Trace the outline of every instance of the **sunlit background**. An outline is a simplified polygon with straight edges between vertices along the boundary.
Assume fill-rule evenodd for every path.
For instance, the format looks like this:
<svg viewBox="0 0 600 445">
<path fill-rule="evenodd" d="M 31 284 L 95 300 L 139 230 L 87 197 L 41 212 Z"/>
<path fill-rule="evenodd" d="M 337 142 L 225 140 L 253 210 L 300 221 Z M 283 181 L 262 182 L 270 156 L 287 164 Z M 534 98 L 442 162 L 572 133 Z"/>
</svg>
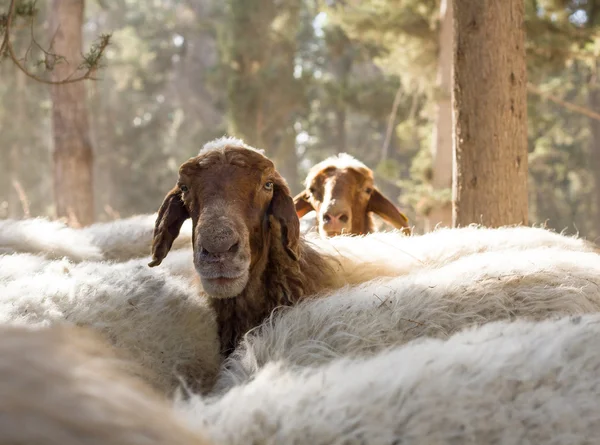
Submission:
<svg viewBox="0 0 600 445">
<path fill-rule="evenodd" d="M 174 185 L 178 165 L 198 152 L 204 142 L 227 133 L 266 150 L 295 192 L 299 192 L 308 167 L 332 154 L 347 151 L 375 170 L 378 186 L 400 206 L 420 232 L 438 223 L 436 210 L 449 211 L 450 188 L 435 179 L 448 176 L 452 164 L 433 162 L 437 154 L 451 149 L 451 136 L 438 121 L 450 94 L 440 77 L 452 69 L 441 62 L 451 47 L 441 35 L 444 5 L 435 0 L 357 0 L 353 1 L 269 0 L 90 0 L 86 2 L 86 49 L 101 33 L 112 33 L 112 41 L 96 81 L 86 81 L 94 157 L 96 221 L 102 221 L 156 211 L 166 191 Z M 595 239 L 600 233 L 600 127 L 600 95 L 598 75 L 600 0 L 525 0 L 529 78 L 529 148 L 530 222 Z M 0 151 L 0 217 L 55 216 L 52 180 L 52 137 L 49 86 L 30 80 L 5 59 L 0 65 Z M 40 1 L 33 32 L 39 42 L 49 42 L 49 1 Z M 31 29 L 23 27 L 14 33 L 14 47 L 23 55 L 30 44 Z M 442 146 L 436 133 L 445 130 Z M 8 0 L 0 0 L 0 8 L 5 9 Z"/>
</svg>

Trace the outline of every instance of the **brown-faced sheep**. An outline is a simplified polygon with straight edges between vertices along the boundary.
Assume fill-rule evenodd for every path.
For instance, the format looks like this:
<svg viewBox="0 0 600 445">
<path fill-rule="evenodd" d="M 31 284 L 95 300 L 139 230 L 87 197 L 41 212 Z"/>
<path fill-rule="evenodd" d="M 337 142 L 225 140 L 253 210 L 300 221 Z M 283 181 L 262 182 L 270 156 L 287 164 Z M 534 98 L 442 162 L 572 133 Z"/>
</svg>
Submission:
<svg viewBox="0 0 600 445">
<path fill-rule="evenodd" d="M 110 444 L 129 445 L 204 445 L 210 443 L 206 439 L 190 431 L 178 420 L 169 403 L 127 372 L 131 366 L 100 338 L 87 329 L 57 325 L 52 327 L 39 329 L 5 326 L 0 326 L 0 443 L 26 445 L 106 445 Z"/>
<path fill-rule="evenodd" d="M 333 236 L 341 234 L 349 234 L 360 235 L 373 232 L 372 212 L 391 225 L 407 234 L 411 233 L 406 216 L 397 209 L 395 205 L 380 192 L 374 185 L 374 176 L 372 170 L 353 157 L 345 153 L 341 153 L 316 164 L 309 172 L 305 181 L 306 189 L 294 198 L 297 213 L 300 218 L 312 211 L 316 212 L 319 233 L 323 236 Z"/>
<path fill-rule="evenodd" d="M 159 265 L 168 253 L 185 219 L 192 218 L 193 261 L 204 290 L 211 297 L 210 301 L 216 312 L 222 353 L 226 356 L 231 353 L 242 335 L 262 322 L 276 306 L 290 305 L 321 290 L 341 286 L 343 282 L 331 265 L 332 260 L 314 250 L 300 236 L 299 221 L 288 186 L 271 161 L 260 151 L 235 138 L 222 138 L 206 144 L 197 156 L 188 160 L 180 167 L 178 183 L 166 196 L 159 210 L 154 233 L 151 267 Z"/>
</svg>

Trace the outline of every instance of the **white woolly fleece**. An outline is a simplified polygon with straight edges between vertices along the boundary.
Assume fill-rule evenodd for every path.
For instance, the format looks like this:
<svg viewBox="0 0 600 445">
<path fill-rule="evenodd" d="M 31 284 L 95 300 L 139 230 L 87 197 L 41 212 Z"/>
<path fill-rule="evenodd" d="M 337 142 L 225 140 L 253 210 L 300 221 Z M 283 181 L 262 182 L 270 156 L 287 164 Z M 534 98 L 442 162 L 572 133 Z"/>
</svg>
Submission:
<svg viewBox="0 0 600 445">
<path fill-rule="evenodd" d="M 394 345 L 400 345 L 420 337 L 435 337 L 444 338 L 470 325 L 517 317 L 541 319 L 556 315 L 582 314 L 600 311 L 600 255 L 595 253 L 571 252 L 554 248 L 540 248 L 521 251 L 488 252 L 464 257 L 437 269 L 424 269 L 402 277 L 375 280 L 358 286 L 340 289 L 318 299 L 301 303 L 295 307 L 281 308 L 270 319 L 245 336 L 239 347 L 228 359 L 215 390 L 221 392 L 253 378 L 270 362 L 279 362 L 288 367 L 321 365 L 339 357 L 369 356 Z"/>
<path fill-rule="evenodd" d="M 541 247 L 553 247 L 571 251 L 591 252 L 600 250 L 597 245 L 580 238 L 562 235 L 546 229 L 522 226 L 495 228 L 489 228 L 474 225 L 463 228 L 441 228 L 423 235 L 407 236 L 398 231 L 373 233 L 362 236 L 340 236 L 324 239 L 312 234 L 306 236 L 320 251 L 334 255 L 341 262 L 342 268 L 341 272 L 350 284 L 361 283 L 373 278 L 385 276 L 393 277 L 406 274 L 423 268 L 438 267 L 467 255 L 482 252 L 513 250 L 523 250 Z"/>
<path fill-rule="evenodd" d="M 319 251 L 333 256 L 332 266 L 338 271 L 349 284 L 359 284 L 379 277 L 398 277 L 418 270 L 440 267 L 463 257 L 477 253 L 500 251 L 522 251 L 533 248 L 551 247 L 577 252 L 595 252 L 600 251 L 595 244 L 580 238 L 562 235 L 542 228 L 525 227 L 485 228 L 478 226 L 472 226 L 464 228 L 452 229 L 443 228 L 423 235 L 407 236 L 398 231 L 372 233 L 362 236 L 338 236 L 322 240 L 317 234 L 311 233 L 305 236 L 312 246 Z M 193 255 L 191 248 L 170 252 L 161 266 L 172 270 L 180 275 L 192 278 L 196 275 L 192 259 Z M 173 254 L 178 255 L 177 259 L 173 258 Z"/>
<path fill-rule="evenodd" d="M 504 445 L 541 444 L 555 445 L 596 443 L 600 434 L 598 403 L 600 396 L 600 314 L 536 323 L 522 321 L 493 323 L 458 334 L 446 341 L 427 339 L 385 352 L 368 359 L 341 359 L 317 369 L 289 370 L 275 362 L 265 368 L 249 383 L 235 388 L 220 398 L 208 399 L 193 397 L 190 402 L 178 402 L 177 408 L 188 423 L 221 445 L 264 444 L 326 445 L 339 444 L 374 445 L 405 444 L 500 444 Z"/>
<path fill-rule="evenodd" d="M 169 393 L 179 385 L 180 377 L 198 382 L 204 390 L 212 385 L 220 364 L 219 346 L 215 316 L 207 301 L 189 279 L 175 276 L 168 269 L 148 268 L 146 261 L 136 260 L 125 263 L 84 262 L 75 264 L 67 260 L 49 261 L 30 255 L 0 256 L 0 323 L 35 326 L 43 326 L 58 323 L 69 323 L 90 327 L 101 333 L 114 345 L 126 351 L 130 357 L 148 372 L 143 378 L 163 393 Z"/>
<path fill-rule="evenodd" d="M 37 218 L 22 220 L 0 220 L 0 253 L 30 253 L 42 255 L 51 259 L 57 259 L 65 257 L 73 261 L 92 261 L 107 260 L 124 261 L 139 257 L 146 257 L 150 255 L 154 226 L 157 214 L 150 214 L 136 216 L 104 223 L 97 223 L 81 229 L 74 229 L 59 221 L 52 221 L 42 218 Z M 182 226 L 179 237 L 175 240 L 171 250 L 175 250 L 191 246 L 192 232 L 192 224 L 189 219 Z"/>
</svg>

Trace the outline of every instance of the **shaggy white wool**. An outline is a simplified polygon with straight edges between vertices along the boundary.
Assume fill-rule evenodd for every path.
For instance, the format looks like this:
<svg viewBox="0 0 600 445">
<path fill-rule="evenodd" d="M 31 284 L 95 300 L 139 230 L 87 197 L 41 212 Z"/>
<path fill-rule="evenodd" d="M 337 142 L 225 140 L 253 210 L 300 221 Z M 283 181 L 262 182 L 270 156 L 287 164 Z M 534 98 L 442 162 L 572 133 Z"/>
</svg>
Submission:
<svg viewBox="0 0 600 445">
<path fill-rule="evenodd" d="M 320 365 L 339 357 L 367 356 L 394 345 L 400 345 L 419 337 L 446 337 L 470 325 L 515 317 L 541 319 L 558 314 L 569 315 L 600 311 L 600 255 L 589 252 L 574 252 L 553 248 L 540 248 L 531 250 L 490 252 L 464 257 L 437 269 L 425 269 L 399 278 L 374 280 L 358 286 L 342 288 L 313 301 L 306 301 L 294 307 L 280 309 L 262 325 L 246 335 L 238 348 L 228 359 L 215 390 L 219 392 L 253 378 L 267 363 L 277 361 L 291 367 Z"/>
<path fill-rule="evenodd" d="M 97 246 L 105 259 L 123 261 L 134 258 L 150 256 L 154 229 L 157 214 L 149 214 L 136 216 L 104 223 L 99 223 L 80 229 L 83 233 L 87 235 L 93 245 Z M 192 233 L 192 220 L 186 220 L 182 226 L 179 235 L 174 241 L 172 250 L 191 247 Z"/>
<path fill-rule="evenodd" d="M 331 156 L 311 167 L 304 182 L 305 187 L 309 187 L 316 175 L 317 175 L 323 170 L 327 168 L 334 167 L 341 170 L 343 169 L 350 168 L 360 171 L 373 178 L 373 172 L 363 163 L 347 153 L 339 153 L 339 154 Z"/>
<path fill-rule="evenodd" d="M 73 229 L 61 222 L 38 218 L 23 220 L 0 220 L 0 253 L 30 253 L 42 255 L 51 259 L 68 258 L 73 261 L 92 261 L 107 260 L 124 261 L 139 257 L 146 257 L 150 255 L 154 226 L 157 214 L 140 215 L 104 223 L 97 223 L 81 229 Z M 191 246 L 192 232 L 192 223 L 190 219 L 182 225 L 179 237 L 175 240 L 171 250 L 175 250 Z"/>
<path fill-rule="evenodd" d="M 56 258 L 66 256 L 76 261 L 89 260 L 99 260 L 103 258 L 102 253 L 98 247 L 90 242 L 90 240 L 82 231 L 73 229 L 58 221 L 51 221 L 41 218 L 14 220 L 9 219 L 0 221 L 0 248 L 9 248 L 16 252 L 29 253 L 41 253 Z"/>
<path fill-rule="evenodd" d="M 182 421 L 178 420 L 170 405 L 127 372 L 128 365 L 115 356 L 111 348 L 84 329 L 60 327 L 34 329 L 0 326 L 0 443 L 26 445 L 105 445 L 109 444 L 130 445 L 201 445 L 209 442 L 188 430 Z"/>
<path fill-rule="evenodd" d="M 438 267 L 467 255 L 482 252 L 510 250 L 523 250 L 541 247 L 553 247 L 571 251 L 591 252 L 598 251 L 598 246 L 581 238 L 562 235 L 545 229 L 521 226 L 497 228 L 488 228 L 474 225 L 462 228 L 441 228 L 423 235 L 407 236 L 398 231 L 374 233 L 362 236 L 340 236 L 324 239 L 312 234 L 306 236 L 320 251 L 334 255 L 341 263 L 341 273 L 350 284 L 361 283 L 377 277 L 387 276 L 394 277 L 427 267 Z"/>
<path fill-rule="evenodd" d="M 380 445 L 399 444 L 544 444 L 555 445 L 596 443 L 600 434 L 598 403 L 600 396 L 600 314 L 536 323 L 526 321 L 494 323 L 458 334 L 445 341 L 428 339 L 385 352 L 368 359 L 342 359 L 317 369 L 289 370 L 275 362 L 263 369 L 251 382 L 233 389 L 220 398 L 206 399 L 195 397 L 188 403 L 180 402 L 177 408 L 190 425 L 222 445 L 263 444 L 329 445 L 334 444 Z"/>
<path fill-rule="evenodd" d="M 241 139 L 229 136 L 223 136 L 223 137 L 215 139 L 204 144 L 203 148 L 199 151 L 199 155 L 205 153 L 209 151 L 219 151 L 223 149 L 228 146 L 233 146 L 242 147 L 259 153 L 265 155 L 265 151 L 262 149 L 258 149 L 247 144 Z"/>
<path fill-rule="evenodd" d="M 67 323 L 90 327 L 104 335 L 114 345 L 124 350 L 148 373 L 141 376 L 163 393 L 168 393 L 180 383 L 179 377 L 198 383 L 200 389 L 208 389 L 212 384 L 220 363 L 218 336 L 214 314 L 206 299 L 199 294 L 199 289 L 191 284 L 190 279 L 173 275 L 166 269 L 150 268 L 141 260 L 119 263 L 84 262 L 75 264 L 66 260 L 41 262 L 33 256 L 18 255 L 0 258 L 0 323 L 37 326 Z M 29 274 L 15 273 L 22 264 L 27 265 Z"/>
</svg>

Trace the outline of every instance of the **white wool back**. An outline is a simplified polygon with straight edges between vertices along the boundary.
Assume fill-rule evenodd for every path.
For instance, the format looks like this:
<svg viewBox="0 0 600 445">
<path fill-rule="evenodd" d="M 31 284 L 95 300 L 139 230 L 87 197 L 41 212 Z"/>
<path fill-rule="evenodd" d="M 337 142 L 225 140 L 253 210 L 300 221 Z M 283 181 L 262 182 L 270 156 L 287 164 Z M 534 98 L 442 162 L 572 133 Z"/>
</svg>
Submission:
<svg viewBox="0 0 600 445">
<path fill-rule="evenodd" d="M 545 229 L 529 227 L 484 228 L 477 226 L 455 229 L 439 229 L 424 235 L 407 236 L 398 231 L 372 233 L 362 236 L 340 236 L 324 239 L 312 233 L 305 237 L 317 251 L 333 256 L 331 264 L 348 284 L 359 284 L 376 278 L 400 276 L 426 268 L 435 268 L 445 265 L 462 257 L 477 253 L 499 251 L 521 251 L 533 248 L 551 247 L 577 252 L 595 252 L 599 250 L 595 244 L 580 238 L 562 235 Z M 190 248 L 171 251 L 160 266 L 182 276 L 194 278 L 196 273 L 193 263 L 193 252 Z"/>
<path fill-rule="evenodd" d="M 84 329 L 60 327 L 34 329 L 0 326 L 0 443 L 26 445 L 105 445 L 110 444 L 133 445 L 201 445 L 209 443 L 202 436 L 192 433 L 177 417 L 168 403 L 127 372 L 128 365 L 112 353 L 111 348 Z"/>
<path fill-rule="evenodd" d="M 525 444 L 593 444 L 600 435 L 598 404 L 600 396 L 600 314 L 534 323 L 524 321 L 494 323 L 460 333 L 447 340 L 425 339 L 381 353 L 368 359 L 341 359 L 317 369 L 291 370 L 275 362 L 264 368 L 251 382 L 233 389 L 220 398 L 204 399 L 196 396 L 188 403 L 180 402 L 177 408 L 190 425 L 207 434 L 215 442 L 223 445 L 264 444 L 328 445 L 335 444 L 387 445 L 391 444 L 424 445 L 453 443 L 518 445 Z"/>
<path fill-rule="evenodd" d="M 278 309 L 270 319 L 245 336 L 239 347 L 228 359 L 215 390 L 219 392 L 255 377 L 265 365 L 271 362 L 281 362 L 291 367 L 320 365 L 339 357 L 354 357 L 371 355 L 391 346 L 403 344 L 419 337 L 447 337 L 469 325 L 516 317 L 540 319 L 559 314 L 568 315 L 600 311 L 600 255 L 590 252 L 572 252 L 555 248 L 540 248 L 531 250 L 490 252 L 464 257 L 437 269 L 424 269 L 402 277 L 375 280 L 358 286 L 343 288 L 317 299 L 303 302 L 294 307 Z"/>
<path fill-rule="evenodd" d="M 102 260 L 103 256 L 100 250 L 82 231 L 71 228 L 59 221 L 52 221 L 42 218 L 34 218 L 22 220 L 0 220 L 0 249 L 11 249 L 15 252 L 42 254 L 55 258 L 66 257 L 71 258 L 76 261 L 91 260 Z"/>
<path fill-rule="evenodd" d="M 148 214 L 102 223 L 98 223 L 79 229 L 74 229 L 59 221 L 52 221 L 42 218 L 37 218 L 22 220 L 0 220 L 0 253 L 30 253 L 42 255 L 51 259 L 56 259 L 65 257 L 73 261 L 89 261 L 108 260 L 125 261 L 133 258 L 150 256 L 154 226 L 157 214 Z M 192 232 L 192 224 L 189 219 L 182 226 L 179 237 L 175 240 L 172 249 L 175 250 L 191 246 Z"/>
<path fill-rule="evenodd" d="M 89 238 L 92 244 L 98 247 L 105 259 L 123 261 L 134 258 L 150 256 L 154 229 L 157 214 L 135 216 L 105 223 L 98 223 L 81 229 Z M 192 233 L 192 222 L 188 218 L 181 227 L 180 233 L 173 243 L 172 250 L 191 247 Z"/>
<path fill-rule="evenodd" d="M 135 260 L 125 263 L 82 262 L 76 264 L 67 260 L 49 261 L 30 255 L 11 255 L 0 258 L 0 323 L 20 325 L 41 326 L 64 323 L 90 327 L 101 333 L 114 345 L 128 352 L 132 359 L 148 372 L 141 376 L 163 393 L 170 393 L 180 382 L 180 377 L 187 381 L 197 381 L 200 389 L 205 390 L 212 385 L 220 364 L 219 347 L 215 316 L 206 299 L 187 277 L 176 276 L 166 269 L 148 267 L 145 260 Z"/>
<path fill-rule="evenodd" d="M 348 283 L 355 284 L 364 282 L 374 278 L 385 276 L 393 277 L 406 274 L 416 270 L 428 267 L 438 267 L 468 255 L 485 252 L 512 250 L 523 250 L 542 247 L 553 247 L 571 251 L 589 252 L 598 251 L 598 246 L 591 242 L 580 238 L 562 235 L 546 229 L 522 226 L 498 228 L 487 228 L 475 225 L 462 228 L 441 228 L 423 235 L 407 236 L 398 231 L 372 233 L 362 236 L 340 236 L 324 239 L 310 233 L 306 238 L 322 252 L 334 255 L 341 263 L 341 272 Z"/>
</svg>

